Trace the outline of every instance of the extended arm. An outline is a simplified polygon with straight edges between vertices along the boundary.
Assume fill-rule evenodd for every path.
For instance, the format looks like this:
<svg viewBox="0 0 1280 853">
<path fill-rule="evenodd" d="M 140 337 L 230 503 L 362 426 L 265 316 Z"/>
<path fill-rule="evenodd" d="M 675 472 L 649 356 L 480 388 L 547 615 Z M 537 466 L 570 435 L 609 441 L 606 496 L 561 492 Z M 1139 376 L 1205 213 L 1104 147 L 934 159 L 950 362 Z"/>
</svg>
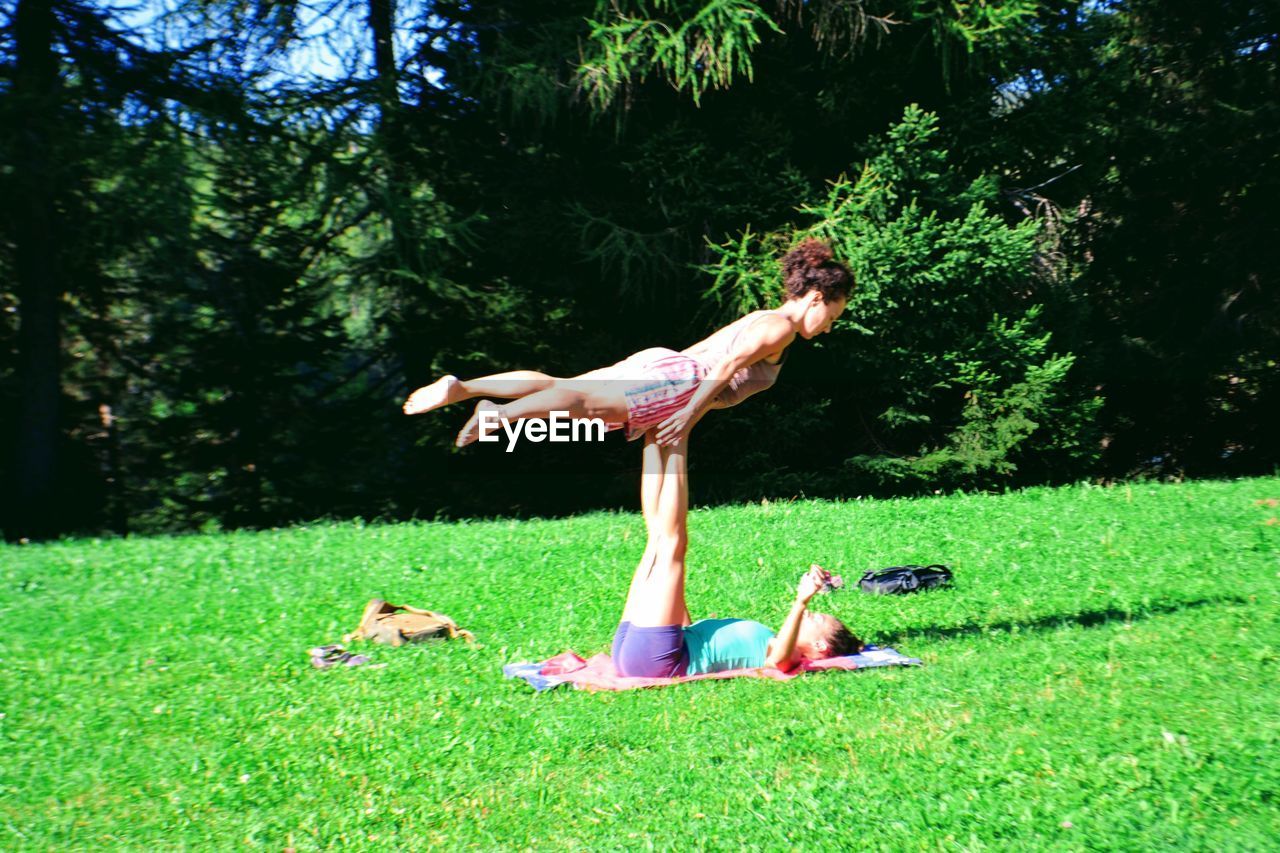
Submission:
<svg viewBox="0 0 1280 853">
<path fill-rule="evenodd" d="M 799 663 L 799 658 L 794 654 L 802 622 L 808 603 L 830 576 L 828 572 L 814 565 L 802 578 L 798 586 L 796 599 L 770 646 L 764 665 L 789 670 Z"/>
<path fill-rule="evenodd" d="M 717 396 L 739 370 L 764 359 L 770 355 L 785 348 L 795 336 L 795 331 L 790 322 L 776 315 L 768 315 L 749 325 L 738 337 L 731 352 L 716 364 L 703 380 L 685 406 L 657 427 L 658 444 L 669 445 L 678 443 L 683 435 L 712 405 Z"/>
</svg>

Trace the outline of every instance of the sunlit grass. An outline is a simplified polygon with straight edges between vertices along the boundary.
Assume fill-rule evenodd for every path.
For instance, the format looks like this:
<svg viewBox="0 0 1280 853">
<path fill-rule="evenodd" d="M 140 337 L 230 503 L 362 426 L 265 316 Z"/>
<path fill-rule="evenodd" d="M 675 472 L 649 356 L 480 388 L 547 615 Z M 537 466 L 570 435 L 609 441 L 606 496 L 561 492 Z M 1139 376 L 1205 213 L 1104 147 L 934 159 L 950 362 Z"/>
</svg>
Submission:
<svg viewBox="0 0 1280 853">
<path fill-rule="evenodd" d="M 637 515 L 597 514 L 564 520 L 391 525 L 325 524 L 280 531 L 0 547 L 0 737 L 0 841 L 5 847 L 190 846 L 472 846 L 909 848 L 1056 847 L 1261 849 L 1280 839 L 1280 690 L 1280 525 L 1264 499 L 1280 497 L 1280 478 L 1245 481 L 1073 488 L 907 501 L 775 503 L 693 512 L 689 602 L 695 615 L 737 615 L 778 622 L 796 576 L 813 560 L 846 575 L 901 562 L 947 562 L 956 570 L 956 589 L 912 597 L 871 598 L 850 590 L 818 601 L 867 637 L 924 659 L 925 668 L 818 675 L 783 684 L 743 679 L 617 694 L 535 693 L 499 674 L 503 663 L 607 648 L 644 535 Z M 319 672 L 307 665 L 306 648 L 341 638 L 373 595 L 443 610 L 476 633 L 480 641 L 370 651 L 381 667 Z"/>
</svg>

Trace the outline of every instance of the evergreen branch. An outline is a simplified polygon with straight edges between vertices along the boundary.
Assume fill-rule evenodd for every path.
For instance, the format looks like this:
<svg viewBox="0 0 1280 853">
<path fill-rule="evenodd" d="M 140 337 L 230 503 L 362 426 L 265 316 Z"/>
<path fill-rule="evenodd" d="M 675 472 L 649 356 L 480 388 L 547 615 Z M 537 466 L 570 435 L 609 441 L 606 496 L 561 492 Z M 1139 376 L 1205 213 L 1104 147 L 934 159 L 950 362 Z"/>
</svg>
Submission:
<svg viewBox="0 0 1280 853">
<path fill-rule="evenodd" d="M 738 75 L 752 80 L 751 52 L 762 40 L 759 27 L 781 34 L 781 28 L 755 3 L 748 0 L 712 0 L 681 20 L 663 20 L 640 16 L 632 15 L 615 6 L 606 20 L 589 20 L 591 30 L 579 61 L 576 77 L 579 92 L 585 92 L 589 103 L 596 112 L 606 112 L 621 94 L 628 100 L 631 88 L 657 75 L 677 91 L 689 93 L 696 105 L 709 89 L 726 89 Z M 675 4 L 659 2 L 657 9 L 670 8 Z"/>
</svg>

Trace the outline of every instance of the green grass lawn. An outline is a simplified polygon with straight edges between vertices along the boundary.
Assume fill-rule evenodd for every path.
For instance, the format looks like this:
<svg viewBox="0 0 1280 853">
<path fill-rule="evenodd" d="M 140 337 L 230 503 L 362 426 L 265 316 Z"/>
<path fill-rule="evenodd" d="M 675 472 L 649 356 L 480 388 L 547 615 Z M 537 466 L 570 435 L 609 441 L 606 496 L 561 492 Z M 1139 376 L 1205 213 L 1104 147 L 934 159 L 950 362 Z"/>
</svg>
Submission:
<svg viewBox="0 0 1280 853">
<path fill-rule="evenodd" d="M 596 514 L 564 520 L 376 525 L 326 523 L 279 531 L 0 547 L 0 848 L 195 847 L 638 847 L 858 849 L 1109 848 L 1277 849 L 1280 844 L 1280 537 L 1279 510 L 1257 501 L 1280 496 L 1280 478 L 1241 481 L 1049 489 L 916 500 L 778 503 L 692 512 L 689 599 L 695 618 L 716 614 L 779 622 L 800 572 L 813 560 L 846 575 L 901 562 L 947 562 L 956 569 L 957 588 L 913 597 L 873 598 L 851 590 L 815 600 L 863 636 L 925 660 L 924 668 L 813 675 L 785 683 L 743 678 L 629 693 L 535 692 L 500 675 L 504 662 L 607 649 L 644 533 L 638 514 Z M 480 641 L 369 649 L 382 669 L 312 670 L 306 648 L 341 638 L 374 595 L 442 610 L 476 633 Z"/>
</svg>

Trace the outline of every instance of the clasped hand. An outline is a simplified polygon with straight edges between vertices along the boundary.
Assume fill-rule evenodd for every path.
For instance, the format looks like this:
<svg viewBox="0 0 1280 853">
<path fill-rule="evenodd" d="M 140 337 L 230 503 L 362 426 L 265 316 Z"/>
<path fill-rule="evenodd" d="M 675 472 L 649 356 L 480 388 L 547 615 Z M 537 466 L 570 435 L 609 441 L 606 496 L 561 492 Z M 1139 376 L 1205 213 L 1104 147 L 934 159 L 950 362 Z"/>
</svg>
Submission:
<svg viewBox="0 0 1280 853">
<path fill-rule="evenodd" d="M 797 601 L 806 604 L 820 591 L 825 583 L 831 579 L 831 573 L 816 564 L 811 564 L 809 571 L 805 573 L 800 580 L 797 589 Z"/>
</svg>

